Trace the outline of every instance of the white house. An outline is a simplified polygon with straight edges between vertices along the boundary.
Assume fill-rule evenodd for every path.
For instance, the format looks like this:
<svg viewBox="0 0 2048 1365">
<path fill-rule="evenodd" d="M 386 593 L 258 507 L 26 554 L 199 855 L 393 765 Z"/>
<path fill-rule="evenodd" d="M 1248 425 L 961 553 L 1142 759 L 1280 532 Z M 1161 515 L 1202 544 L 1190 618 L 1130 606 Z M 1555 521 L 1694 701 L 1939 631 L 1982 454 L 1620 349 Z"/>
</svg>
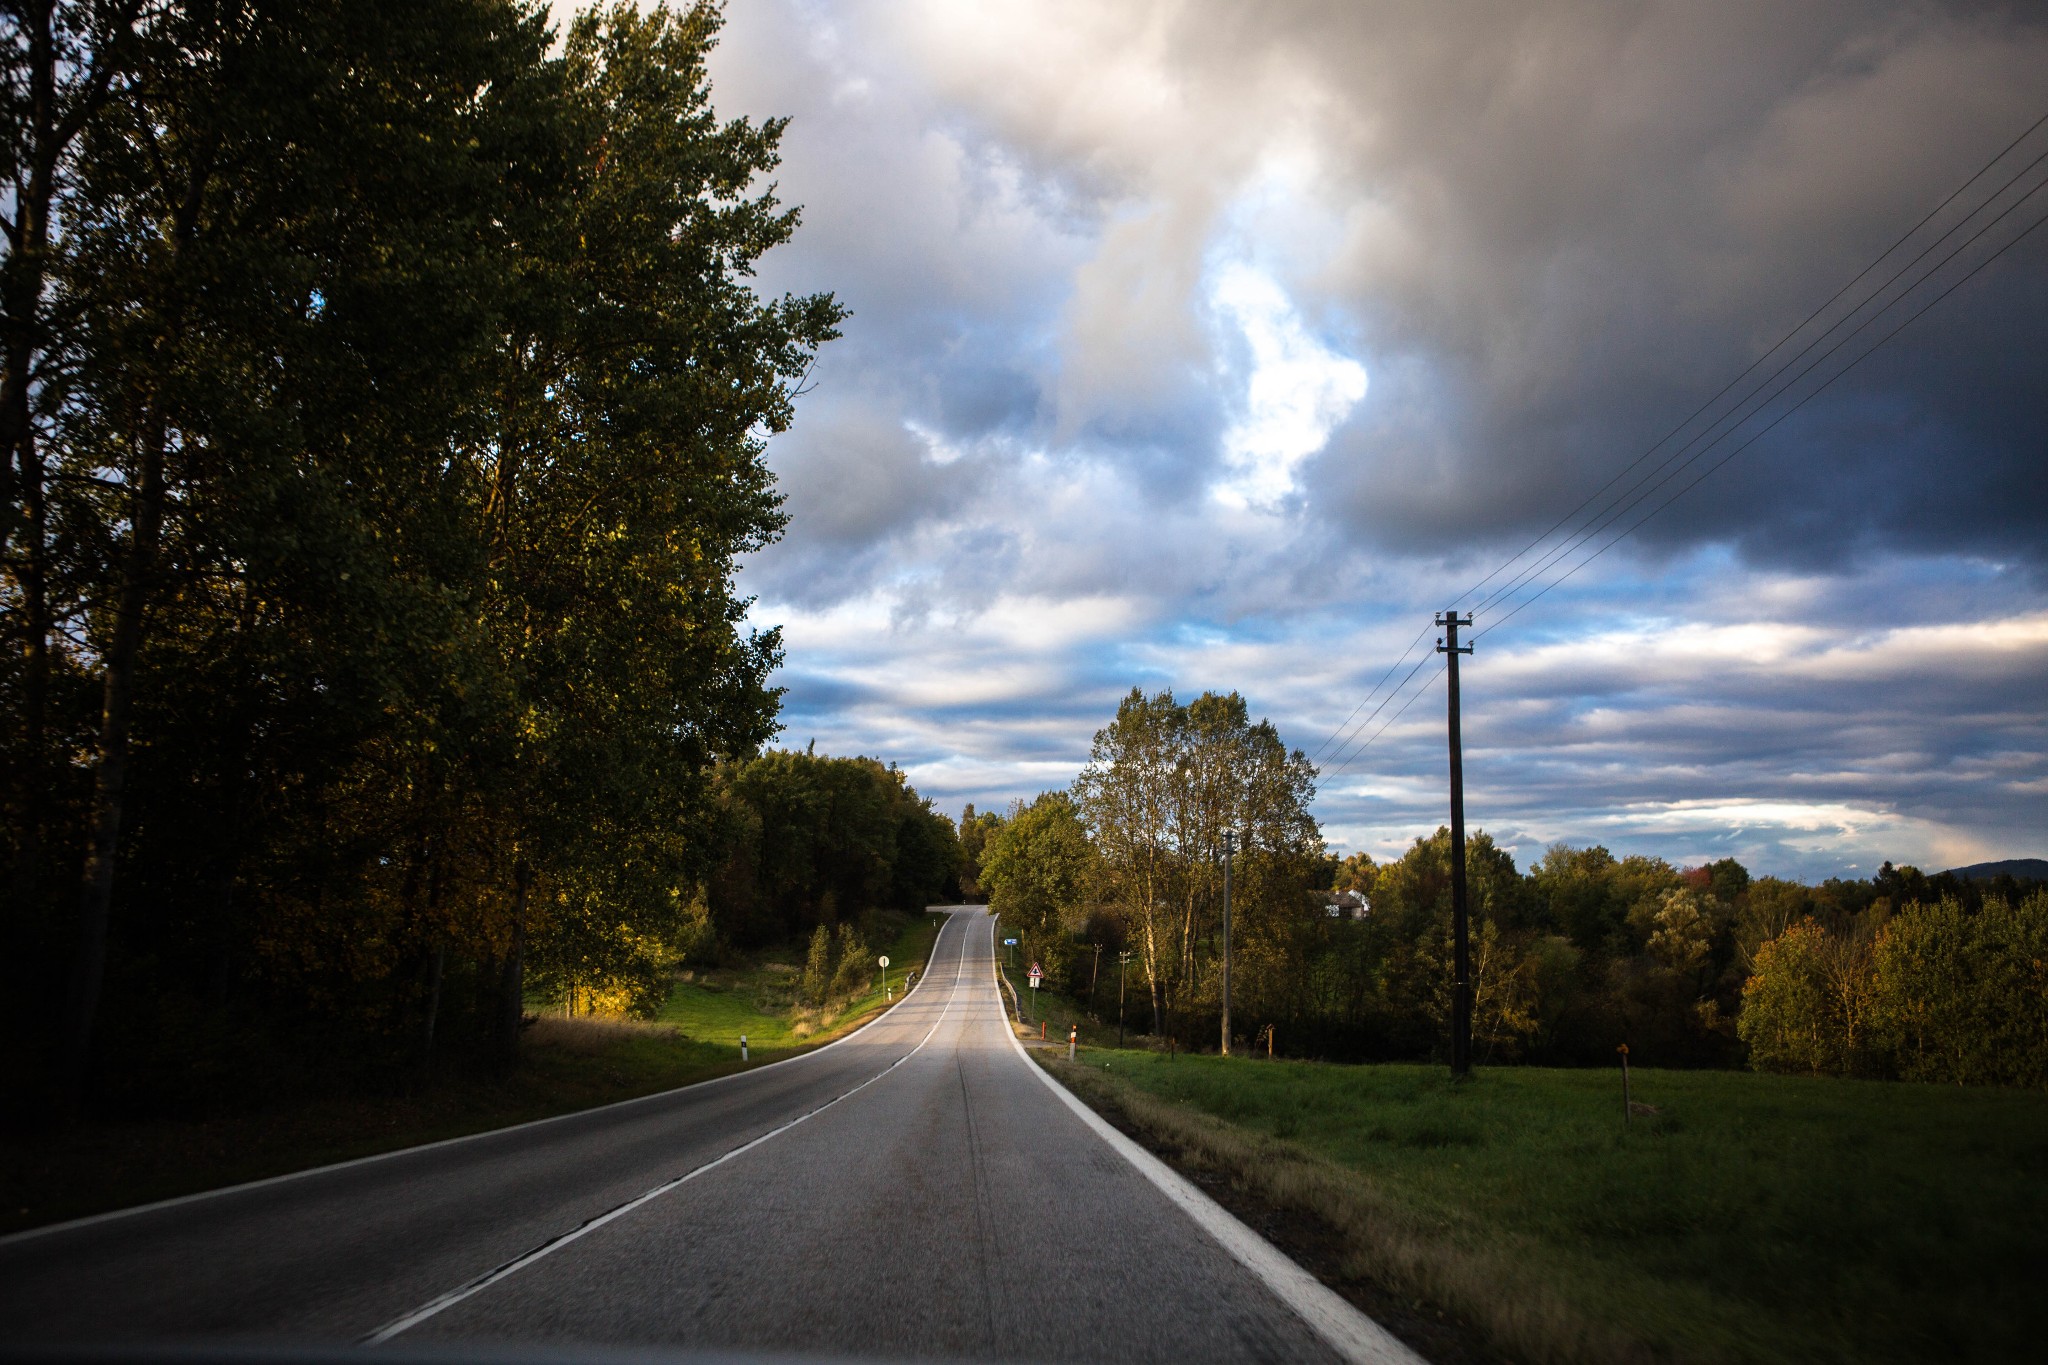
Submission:
<svg viewBox="0 0 2048 1365">
<path fill-rule="evenodd" d="M 1352 891 L 1334 892 L 1324 907 L 1329 918 L 1350 918 L 1356 920 L 1366 920 L 1370 911 L 1369 901 L 1362 894 Z"/>
</svg>

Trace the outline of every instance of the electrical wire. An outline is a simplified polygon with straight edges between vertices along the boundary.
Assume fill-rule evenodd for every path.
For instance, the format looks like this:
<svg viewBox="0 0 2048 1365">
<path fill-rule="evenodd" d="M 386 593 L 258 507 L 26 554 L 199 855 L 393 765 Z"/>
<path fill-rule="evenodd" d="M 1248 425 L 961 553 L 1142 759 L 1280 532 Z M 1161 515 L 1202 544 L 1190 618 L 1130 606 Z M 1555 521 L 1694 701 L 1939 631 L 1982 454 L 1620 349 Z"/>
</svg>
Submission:
<svg viewBox="0 0 2048 1365">
<path fill-rule="evenodd" d="M 2048 214 L 2043 215 L 1928 301 L 1778 417 L 1717 460 L 1684 485 L 1563 574 L 1472 637 L 1475 642 L 1498 627 L 1582 569 L 1738 455 L 1836 382 L 1936 305 L 2048 221 Z M 2047 181 L 2026 197 L 2048 187 Z"/>
<path fill-rule="evenodd" d="M 1431 655 L 1423 655 L 1394 688 L 1381 702 L 1359 727 L 1360 731 L 1405 689 L 1414 676 L 1430 661 Z M 1345 750 L 1340 748 L 1337 757 L 1332 760 L 1333 765 L 1348 761 Z"/>
<path fill-rule="evenodd" d="M 1921 275 L 1781 385 L 1777 381 L 1816 345 L 1855 317 L 1875 297 L 2012 186 L 2011 179 L 1978 208 L 1945 233 L 1852 310 L 1770 375 L 1737 405 L 1738 410 L 1764 388 L 1777 384 L 1774 390 L 1687 456 L 1685 452 L 1701 440 L 1702 433 L 1662 461 L 1592 522 L 1472 608 L 1475 613 L 1488 611 L 1584 544 L 1720 444 L 1933 277 L 1956 256 L 1979 241 L 2021 205 L 2048 185 L 2048 181 L 2037 183 L 1996 216 L 1979 227 Z M 1707 428 L 1709 433 L 1729 420 L 1726 413 Z M 2048 159 L 2045 151 L 2028 169 Z"/>
<path fill-rule="evenodd" d="M 1310 757 L 1312 761 L 1319 756 L 1346 731 L 1351 728 L 1352 721 L 1407 658 L 1432 628 L 1425 625 L 1346 718 L 1318 747 Z M 1361 726 L 1372 720 L 1369 715 Z"/>
<path fill-rule="evenodd" d="M 1797 325 L 1787 332 L 1710 398 L 1546 530 L 1468 589 L 1460 598 L 1469 599 L 1495 577 L 1519 560 L 1594 503 L 1665 444 L 1713 407 L 1744 380 L 1825 313 L 1857 284 L 1902 247 L 2017 147 L 2048 122 L 2048 114 L 2044 114 L 2002 148 L 1974 174 L 1960 185 Z M 2013 183 L 2009 181 L 1986 199 L 1988 204 Z M 1965 222 L 1982 209 L 1981 205 L 1960 221 Z M 1881 285 L 1863 303 L 1885 287 Z"/>
<path fill-rule="evenodd" d="M 1473 614 L 1492 610 L 1665 487 L 1927 283 L 1949 263 L 2048 186 L 2048 180 L 2036 183 L 1782 384 L 1776 382 L 1803 359 L 2048 158 L 2043 151 L 1797 351 L 1775 367 L 1735 403 L 1629 487 L 1589 523 L 1473 607 Z M 1714 395 L 1551 526 L 1469 588 L 1462 596 L 1468 599 L 1597 503 L 1667 444 L 1713 408 L 1822 316 L 2047 122 L 2043 114 L 1873 260 Z M 1793 415 L 1918 319 L 2048 221 L 2044 214 L 1997 248 L 1775 417 L 1570 567 L 1472 636 L 1475 643 L 1562 584 Z M 1340 739 L 1347 732 L 1360 733 L 1405 690 L 1430 657 L 1420 660 L 1355 728 L 1353 722 L 1431 629 L 1426 625 L 1346 718 L 1317 748 L 1318 757 L 1336 743 L 1336 755 L 1324 769 L 1329 777 L 1348 769 L 1435 683 L 1435 673 L 1367 738 L 1351 747 Z M 1757 394 L 1776 384 L 1771 394 L 1750 406 Z M 1725 422 L 1725 429 L 1699 444 Z M 1749 407 L 1730 424 L 1730 415 Z"/>
<path fill-rule="evenodd" d="M 1334 776 L 1344 771 L 1354 763 L 1419 699 L 1433 690 L 1434 681 L 1447 667 L 1447 662 L 1440 662 L 1437 674 L 1432 674 L 1382 726 L 1345 758 L 1331 766 L 1327 775 Z"/>
</svg>

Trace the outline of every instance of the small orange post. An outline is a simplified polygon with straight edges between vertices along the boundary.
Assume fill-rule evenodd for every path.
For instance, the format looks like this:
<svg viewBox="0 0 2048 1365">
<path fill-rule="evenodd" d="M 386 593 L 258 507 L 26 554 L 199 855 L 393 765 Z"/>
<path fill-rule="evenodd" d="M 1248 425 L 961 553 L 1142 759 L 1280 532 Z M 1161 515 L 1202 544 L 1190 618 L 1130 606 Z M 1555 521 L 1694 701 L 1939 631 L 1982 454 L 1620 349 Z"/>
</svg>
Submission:
<svg viewBox="0 0 2048 1365">
<path fill-rule="evenodd" d="M 1042 1019 L 1041 1022 L 1041 1041 L 1045 1040 L 1047 1035 L 1046 1030 L 1047 1026 L 1046 1021 Z"/>
</svg>

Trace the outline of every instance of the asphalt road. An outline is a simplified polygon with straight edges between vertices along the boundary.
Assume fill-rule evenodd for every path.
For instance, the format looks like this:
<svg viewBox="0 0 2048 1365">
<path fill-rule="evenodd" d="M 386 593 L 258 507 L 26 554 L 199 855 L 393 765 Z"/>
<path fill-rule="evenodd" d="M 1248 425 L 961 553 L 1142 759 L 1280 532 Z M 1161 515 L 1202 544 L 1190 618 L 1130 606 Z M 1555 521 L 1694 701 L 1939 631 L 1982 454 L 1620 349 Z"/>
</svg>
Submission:
<svg viewBox="0 0 2048 1365">
<path fill-rule="evenodd" d="M 966 910 L 950 915 L 922 983 L 889 1014 L 846 1040 L 798 1059 L 648 1099 L 0 1241 L 0 1343 L 240 1340 L 589 1346 L 1052 1361 L 1317 1361 L 1399 1357 L 1399 1349 L 1273 1254 L 1183 1184 L 1105 1130 L 1042 1078 L 1010 1037 L 992 976 L 993 920 Z"/>
</svg>

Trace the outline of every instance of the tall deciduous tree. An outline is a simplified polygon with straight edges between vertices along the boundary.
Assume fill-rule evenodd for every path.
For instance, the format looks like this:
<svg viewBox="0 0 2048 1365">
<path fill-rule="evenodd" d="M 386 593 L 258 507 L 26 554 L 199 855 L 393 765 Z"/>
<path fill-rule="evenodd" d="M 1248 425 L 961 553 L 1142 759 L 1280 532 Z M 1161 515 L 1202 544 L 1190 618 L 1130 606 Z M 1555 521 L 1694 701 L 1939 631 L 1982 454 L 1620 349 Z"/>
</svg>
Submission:
<svg viewBox="0 0 2048 1365">
<path fill-rule="evenodd" d="M 1315 769 L 1299 751 L 1288 751 L 1270 722 L 1253 723 L 1239 694 L 1206 693 L 1184 706 L 1168 690 L 1149 697 L 1135 688 L 1095 740 L 1090 761 L 1073 786 L 1079 809 L 1101 856 L 1106 900 L 1118 907 L 1139 945 L 1153 1011 L 1153 1027 L 1160 1028 L 1170 995 L 1191 1005 L 1206 995 L 1211 966 L 1219 959 L 1221 857 L 1223 833 L 1234 830 L 1243 838 L 1237 905 L 1246 948 L 1276 955 L 1271 979 L 1284 982 L 1299 958 L 1298 931 L 1310 913 L 1308 893 L 1323 870 L 1321 833 L 1307 806 L 1313 801 Z"/>
<path fill-rule="evenodd" d="M 796 217 L 763 188 L 783 125 L 715 118 L 704 61 L 719 26 L 714 6 L 587 13 L 555 44 L 544 9 L 521 0 L 176 0 L 142 10 L 78 0 L 9 8 L 12 209 L 0 346 L 16 380 L 0 405 L 34 420 L 8 427 L 6 551 L 9 886 L 38 888 L 10 928 L 36 971 L 18 1009 L 71 1096 L 83 1088 L 109 971 L 123 1012 L 172 1002 L 224 1022 L 214 1035 L 283 1040 L 334 1027 L 402 1049 L 448 1033 L 443 1014 L 491 1026 L 509 1056 L 529 960 L 556 977 L 643 966 L 706 922 L 695 888 L 716 861 L 713 764 L 750 755 L 775 732 L 777 637 L 748 630 L 731 579 L 738 557 L 779 534 L 783 516 L 761 453 L 840 311 L 828 296 L 761 299 L 747 283 L 756 260 L 795 231 Z M 64 773 L 44 760 L 61 735 L 82 760 Z M 65 999 L 36 993 L 69 968 Z"/>
</svg>

